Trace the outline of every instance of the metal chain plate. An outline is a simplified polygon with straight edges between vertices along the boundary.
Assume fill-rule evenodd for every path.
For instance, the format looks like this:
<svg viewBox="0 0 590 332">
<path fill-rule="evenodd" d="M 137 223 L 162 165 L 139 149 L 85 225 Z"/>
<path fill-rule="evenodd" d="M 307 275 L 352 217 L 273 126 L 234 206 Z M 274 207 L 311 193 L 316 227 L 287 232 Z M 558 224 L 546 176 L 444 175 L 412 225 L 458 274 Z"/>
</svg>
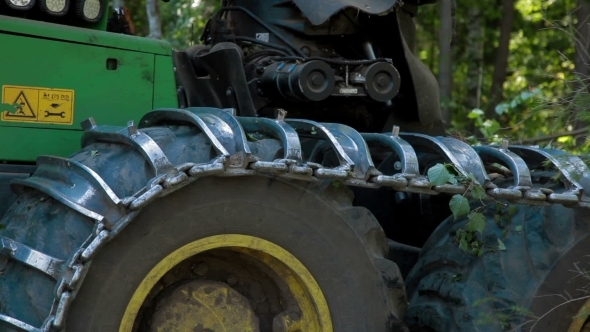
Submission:
<svg viewBox="0 0 590 332">
<path fill-rule="evenodd" d="M 590 171 L 579 157 L 532 147 L 510 146 L 506 142 L 501 146 L 472 147 L 457 139 L 402 133 L 395 126 L 391 134 L 361 134 L 350 127 L 338 124 L 323 124 L 309 120 L 285 119 L 286 111 L 279 110 L 277 119 L 234 117 L 235 111 L 210 108 L 156 109 L 145 115 L 139 123 L 139 128 L 163 125 L 168 121 L 181 121 L 199 128 L 209 139 L 219 155 L 208 163 L 189 163 L 173 166 L 158 145 L 131 122 L 126 127 L 98 126 L 91 117 L 82 123 L 84 130 L 83 145 L 99 142 L 112 142 L 128 145 L 139 151 L 150 164 L 154 176 L 142 190 L 130 197 L 120 199 L 95 172 L 82 164 L 62 158 L 42 157 L 38 159 L 38 170 L 31 178 L 15 181 L 11 187 L 18 192 L 24 187 L 32 187 L 45 193 L 73 209 L 96 220 L 96 225 L 92 234 L 66 263 L 10 239 L 0 237 L 0 255 L 32 267 L 55 278 L 58 284 L 50 314 L 41 327 L 37 328 L 8 316 L 0 314 L 0 320 L 23 331 L 50 332 L 63 330 L 67 312 L 98 250 L 131 222 L 141 209 L 158 197 L 168 194 L 202 177 L 213 176 L 250 176 L 262 173 L 282 178 L 306 181 L 337 180 L 347 185 L 371 188 L 389 187 L 397 191 L 434 195 L 443 194 L 464 194 L 470 198 L 470 191 L 463 184 L 446 184 L 433 186 L 420 171 L 419 152 L 437 153 L 445 162 L 452 163 L 463 176 L 472 175 L 483 187 L 487 195 L 486 199 L 504 199 L 516 204 L 538 205 L 561 204 L 573 208 L 590 209 L 590 201 L 585 193 L 590 189 Z M 282 143 L 284 154 L 282 160 L 262 161 L 252 154 L 246 142 L 246 132 L 257 132 L 269 135 Z M 566 190 L 558 193 L 550 189 L 534 187 L 530 170 L 547 159 L 565 178 Z M 303 161 L 300 137 L 313 137 L 321 140 L 335 152 L 340 165 L 331 169 L 313 161 L 321 152 L 319 148 L 313 151 L 308 161 Z M 398 156 L 397 174 L 384 175 L 375 168 L 370 153 L 371 147 L 385 148 Z M 502 164 L 513 174 L 514 184 L 506 188 L 500 188 L 493 184 L 484 166 L 484 161 Z M 73 190 L 63 179 L 75 179 L 78 190 Z"/>
</svg>

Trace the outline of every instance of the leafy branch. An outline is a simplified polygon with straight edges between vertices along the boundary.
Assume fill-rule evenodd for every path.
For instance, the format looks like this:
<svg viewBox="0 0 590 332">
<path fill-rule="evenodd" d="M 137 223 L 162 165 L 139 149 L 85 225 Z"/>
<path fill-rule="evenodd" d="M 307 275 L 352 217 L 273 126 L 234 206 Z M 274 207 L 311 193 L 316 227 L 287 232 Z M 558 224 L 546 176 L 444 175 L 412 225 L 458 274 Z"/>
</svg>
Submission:
<svg viewBox="0 0 590 332">
<path fill-rule="evenodd" d="M 480 257 L 484 254 L 484 244 L 480 237 L 482 236 L 486 226 L 486 221 L 485 217 L 481 211 L 492 204 L 497 204 L 504 205 L 494 200 L 490 203 L 479 206 L 472 209 L 466 194 L 471 193 L 472 199 L 481 200 L 488 197 L 484 189 L 472 174 L 465 176 L 461 175 L 455 166 L 451 164 L 442 164 L 438 163 L 428 170 L 427 175 L 429 182 L 434 186 L 438 186 L 448 184 L 456 185 L 461 183 L 465 188 L 464 194 L 457 194 L 453 195 L 449 203 L 449 207 L 455 219 L 460 217 L 467 216 L 468 223 L 456 231 L 455 239 L 459 244 L 460 249 L 465 252 L 469 252 Z M 498 239 L 497 247 L 491 248 L 495 250 L 507 250 L 501 239 Z"/>
</svg>

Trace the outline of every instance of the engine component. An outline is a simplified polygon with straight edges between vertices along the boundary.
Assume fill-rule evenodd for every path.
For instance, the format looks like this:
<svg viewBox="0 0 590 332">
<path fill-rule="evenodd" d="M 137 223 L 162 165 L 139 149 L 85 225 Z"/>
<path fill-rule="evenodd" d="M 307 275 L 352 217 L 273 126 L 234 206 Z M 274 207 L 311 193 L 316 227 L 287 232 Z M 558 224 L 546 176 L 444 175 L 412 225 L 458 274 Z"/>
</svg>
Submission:
<svg viewBox="0 0 590 332">
<path fill-rule="evenodd" d="M 330 96 L 334 89 L 335 84 L 334 71 L 327 63 L 316 60 L 305 62 L 306 63 L 284 62 L 274 63 L 264 69 L 264 72 L 260 80 L 260 86 L 265 92 L 276 93 L 288 100 L 295 101 L 320 101 L 325 99 Z"/>
<path fill-rule="evenodd" d="M 254 109 L 260 114 L 269 114 L 272 108 L 288 108 L 306 118 L 314 114 L 337 111 L 347 117 L 363 108 L 383 120 L 384 113 L 393 111 L 393 105 L 406 105 L 402 102 L 393 103 L 401 87 L 403 67 L 399 72 L 392 55 L 379 48 L 378 37 L 373 44 L 364 37 L 370 32 L 364 27 L 372 25 L 358 16 L 355 5 L 349 1 L 334 3 L 322 3 L 323 8 L 337 14 L 333 15 L 329 23 L 315 25 L 315 20 L 306 15 L 309 6 L 301 2 L 289 3 L 277 0 L 267 0 L 263 2 L 255 2 L 248 0 L 227 0 L 208 23 L 201 40 L 213 50 L 219 45 L 231 43 L 241 49 L 244 55 L 243 62 L 247 86 L 242 88 L 250 91 Z M 378 6 L 386 13 L 396 2 L 367 2 L 374 12 Z M 199 77 L 207 77 L 203 73 L 204 63 L 196 63 L 194 69 Z M 223 86 L 214 93 L 219 96 L 225 96 L 227 89 Z M 212 77 L 211 85 L 217 84 Z"/>
<path fill-rule="evenodd" d="M 378 62 L 373 64 L 362 67 L 360 71 L 365 80 L 364 85 L 367 94 L 373 99 L 377 101 L 384 102 L 388 101 L 394 98 L 399 91 L 401 80 L 399 73 L 396 68 L 390 64 L 383 62 Z"/>
</svg>

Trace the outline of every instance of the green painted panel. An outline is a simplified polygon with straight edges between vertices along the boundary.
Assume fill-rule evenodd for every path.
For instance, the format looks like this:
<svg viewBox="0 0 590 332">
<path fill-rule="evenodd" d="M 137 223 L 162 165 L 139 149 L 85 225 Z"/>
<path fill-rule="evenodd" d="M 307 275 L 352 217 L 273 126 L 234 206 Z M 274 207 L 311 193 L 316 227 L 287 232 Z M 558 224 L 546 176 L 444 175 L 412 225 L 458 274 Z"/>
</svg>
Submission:
<svg viewBox="0 0 590 332">
<path fill-rule="evenodd" d="M 94 117 L 99 123 L 124 124 L 130 120 L 151 109 L 152 105 L 155 55 L 79 44 L 1 34 L 0 44 L 15 45 L 19 52 L 9 52 L 3 55 L 3 63 L 0 67 L 0 85 L 25 86 L 74 90 L 74 125 L 61 125 L 9 122 L 0 122 L 0 126 L 18 126 L 69 129 L 79 129 L 79 123 L 90 116 Z M 117 70 L 108 70 L 107 61 L 117 62 Z M 21 54 L 43 55 L 29 58 L 28 62 Z M 47 109 L 39 109 L 34 112 L 43 112 Z"/>
<path fill-rule="evenodd" d="M 146 112 L 158 107 L 177 107 L 176 90 L 171 56 L 154 53 L 131 51 L 118 47 L 114 48 L 61 40 L 7 34 L 0 31 L 0 44 L 14 51 L 4 53 L 0 64 L 0 102 L 3 98 L 11 105 L 18 94 L 18 90 L 1 88 L 9 86 L 61 89 L 74 91 L 74 115 L 72 124 L 60 124 L 25 122 L 9 122 L 0 120 L 0 160 L 17 161 L 34 161 L 38 155 L 50 154 L 65 156 L 80 148 L 81 129 L 79 123 L 90 117 L 94 117 L 99 124 L 124 125 L 130 120 L 138 121 Z M 40 103 L 44 90 L 40 90 L 36 103 L 33 96 L 30 102 L 37 114 L 47 111 Z M 0 111 L 17 109 L 9 105 L 1 104 Z M 142 41 L 145 39 L 131 37 L 130 41 Z"/>
<path fill-rule="evenodd" d="M 11 156 L 11 160 L 26 161 L 35 161 L 39 155 L 50 155 L 66 157 L 80 149 L 83 131 L 38 129 L 13 127 L 0 127 L 0 157 Z"/>
<path fill-rule="evenodd" d="M 170 55 L 172 51 L 171 45 L 166 41 L 120 34 L 110 33 L 105 31 L 93 30 L 69 26 L 37 21 L 23 19 L 0 15 L 0 33 L 36 36 L 45 38 L 93 45 L 162 55 Z M 42 49 L 37 49 L 36 54 L 46 52 Z M 1 44 L 3 49 L 8 49 L 6 44 Z"/>
<path fill-rule="evenodd" d="M 178 107 L 178 101 L 176 93 L 176 83 L 174 74 L 172 57 L 156 55 L 155 58 L 155 78 L 154 85 L 153 108 L 173 108 Z"/>
</svg>

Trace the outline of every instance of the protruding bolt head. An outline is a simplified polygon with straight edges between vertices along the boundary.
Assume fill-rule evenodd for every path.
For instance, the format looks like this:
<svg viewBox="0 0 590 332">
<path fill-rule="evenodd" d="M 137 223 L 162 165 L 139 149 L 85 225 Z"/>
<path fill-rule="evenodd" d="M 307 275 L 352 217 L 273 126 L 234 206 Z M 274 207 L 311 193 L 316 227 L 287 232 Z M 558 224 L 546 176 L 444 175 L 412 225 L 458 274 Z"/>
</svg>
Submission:
<svg viewBox="0 0 590 332">
<path fill-rule="evenodd" d="M 277 109 L 277 113 L 276 118 L 278 121 L 284 121 L 286 117 L 287 113 L 287 111 L 283 109 Z"/>
<path fill-rule="evenodd" d="M 139 134 L 139 132 L 137 128 L 134 123 L 134 121 L 129 121 L 127 125 L 127 128 L 129 136 L 134 136 Z"/>
<path fill-rule="evenodd" d="M 229 286 L 233 286 L 237 284 L 238 280 L 238 278 L 234 275 L 232 274 L 227 277 L 226 281 Z"/>
<path fill-rule="evenodd" d="M 292 312 L 284 312 L 275 316 L 273 320 L 272 329 L 273 332 L 289 332 L 299 330 L 297 327 L 299 322 L 300 313 Z"/>
<path fill-rule="evenodd" d="M 400 128 L 399 126 L 394 125 L 392 129 L 392 135 L 393 137 L 397 137 L 399 136 Z"/>
<path fill-rule="evenodd" d="M 509 144 L 509 140 L 505 139 L 503 139 L 501 145 L 501 149 L 507 149 Z"/>
<path fill-rule="evenodd" d="M 394 164 L 394 169 L 397 170 L 401 170 L 402 168 L 402 163 L 400 161 L 396 161 Z"/>
<path fill-rule="evenodd" d="M 205 276 L 209 269 L 208 265 L 204 263 L 200 263 L 192 269 L 194 273 L 202 277 Z"/>
<path fill-rule="evenodd" d="M 387 86 L 388 84 L 389 86 L 390 80 L 384 75 L 379 75 L 376 79 L 377 85 L 382 88 Z"/>
<path fill-rule="evenodd" d="M 91 117 L 81 122 L 81 127 L 82 127 L 84 131 L 89 131 L 96 127 L 97 125 L 93 117 Z"/>
<path fill-rule="evenodd" d="M 221 110 L 225 111 L 224 112 L 228 113 L 233 116 L 236 116 L 236 109 L 232 108 L 226 108 Z"/>
<path fill-rule="evenodd" d="M 310 80 L 311 84 L 315 87 L 321 87 L 324 83 L 324 78 L 322 74 L 318 73 L 312 73 L 310 76 Z"/>
</svg>

